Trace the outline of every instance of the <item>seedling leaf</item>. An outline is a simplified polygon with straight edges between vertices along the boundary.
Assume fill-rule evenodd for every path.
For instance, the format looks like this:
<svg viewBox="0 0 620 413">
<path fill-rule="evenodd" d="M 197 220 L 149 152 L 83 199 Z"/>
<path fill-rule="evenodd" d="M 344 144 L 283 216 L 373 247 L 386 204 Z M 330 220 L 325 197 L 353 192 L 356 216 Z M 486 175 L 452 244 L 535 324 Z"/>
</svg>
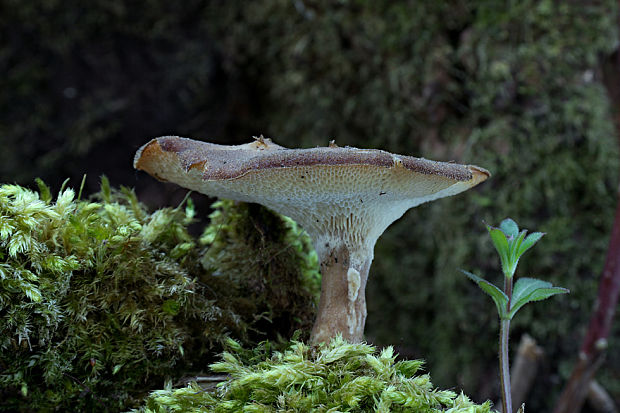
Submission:
<svg viewBox="0 0 620 413">
<path fill-rule="evenodd" d="M 506 274 L 509 270 L 509 254 L 510 250 L 507 238 L 503 231 L 501 229 L 493 227 L 487 225 L 488 230 L 492 241 L 500 257 L 501 262 L 503 271 Z"/>
<path fill-rule="evenodd" d="M 529 234 L 521 244 L 519 248 L 517 253 L 519 257 L 529 249 L 545 235 L 544 233 L 540 232 L 535 232 L 530 234 Z"/>
<path fill-rule="evenodd" d="M 500 224 L 500 228 L 503 233 L 509 238 L 515 238 L 519 234 L 519 230 L 518 226 L 515 221 L 509 218 L 503 220 Z"/>
<path fill-rule="evenodd" d="M 530 302 L 543 300 L 557 294 L 564 294 L 569 292 L 569 290 L 561 287 L 554 287 L 551 283 L 536 279 L 523 277 L 519 279 L 515 284 L 513 291 L 511 308 L 508 315 L 511 320 L 518 310 L 526 304 Z"/>
<path fill-rule="evenodd" d="M 520 257 L 519 251 L 523 241 L 526 235 L 527 231 L 523 229 L 514 239 L 507 241 L 509 242 L 510 250 L 510 255 L 513 260 L 514 261 L 518 261 Z"/>
</svg>

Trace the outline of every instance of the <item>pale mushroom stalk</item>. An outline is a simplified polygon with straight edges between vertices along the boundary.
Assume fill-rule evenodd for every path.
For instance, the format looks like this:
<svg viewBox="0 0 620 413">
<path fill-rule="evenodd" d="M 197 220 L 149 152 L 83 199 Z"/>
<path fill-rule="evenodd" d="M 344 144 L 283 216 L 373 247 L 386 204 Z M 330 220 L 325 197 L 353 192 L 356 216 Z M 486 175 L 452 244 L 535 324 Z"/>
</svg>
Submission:
<svg viewBox="0 0 620 413">
<path fill-rule="evenodd" d="M 351 258 L 352 254 L 345 245 L 337 247 L 324 247 L 319 254 L 320 270 L 322 277 L 321 293 L 318 312 L 311 336 L 313 342 L 326 342 L 337 333 L 341 333 L 344 338 L 351 342 L 359 342 L 363 340 L 364 327 L 367 314 L 366 307 L 365 290 L 370 266 L 372 259 L 372 251 L 369 251 L 370 257 L 359 263 L 353 263 Z"/>
<path fill-rule="evenodd" d="M 431 161 L 412 157 L 391 154 L 385 151 L 338 147 L 331 142 L 329 147 L 305 149 L 287 149 L 262 138 L 248 144 L 235 146 L 218 145 L 176 137 L 162 137 L 151 141 L 138 150 L 134 162 L 135 168 L 146 171 L 157 178 L 209 195 L 241 201 L 259 203 L 298 222 L 312 238 L 319 258 L 322 277 L 321 295 L 317 317 L 311 336 L 312 343 L 324 342 L 339 334 L 351 342 L 362 342 L 366 315 L 365 290 L 376 241 L 386 228 L 409 209 L 422 203 L 459 193 L 487 179 L 490 172 L 475 166 Z"/>
</svg>

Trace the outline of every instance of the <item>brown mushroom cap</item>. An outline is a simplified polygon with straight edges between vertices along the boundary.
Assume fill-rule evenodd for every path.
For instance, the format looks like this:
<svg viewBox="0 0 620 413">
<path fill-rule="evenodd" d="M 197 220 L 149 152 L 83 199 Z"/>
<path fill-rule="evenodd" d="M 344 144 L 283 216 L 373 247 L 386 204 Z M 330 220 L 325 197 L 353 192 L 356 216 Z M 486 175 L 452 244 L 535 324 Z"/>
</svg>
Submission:
<svg viewBox="0 0 620 413">
<path fill-rule="evenodd" d="M 161 137 L 151 141 L 137 151 L 133 167 L 147 172 L 160 180 L 173 182 L 181 186 L 207 195 L 262 204 L 297 221 L 317 241 L 316 237 L 342 238 L 357 242 L 374 241 L 387 227 L 409 209 L 422 203 L 463 192 L 490 177 L 488 170 L 474 166 L 432 161 L 408 156 L 396 155 L 380 150 L 370 150 L 347 147 L 320 147 L 308 149 L 287 149 L 262 138 L 248 144 L 236 146 L 217 145 L 178 137 Z"/>
<path fill-rule="evenodd" d="M 375 242 L 388 226 L 411 208 L 423 203 L 462 192 L 487 179 L 491 175 L 484 169 L 476 166 L 432 161 L 408 156 L 396 155 L 380 150 L 370 150 L 332 145 L 308 149 L 287 149 L 261 137 L 249 144 L 234 146 L 217 145 L 178 137 L 161 137 L 151 141 L 139 149 L 134 160 L 134 167 L 147 172 L 160 180 L 173 182 L 183 187 L 208 195 L 240 201 L 259 203 L 296 220 L 312 237 L 320 260 L 325 267 L 336 264 L 341 267 L 334 279 L 343 278 L 345 284 L 329 288 L 348 298 L 347 319 L 329 327 L 322 318 L 327 319 L 340 312 L 337 295 L 329 296 L 334 291 L 322 291 L 321 302 L 327 302 L 325 309 L 321 306 L 313 335 L 314 341 L 327 339 L 333 332 L 348 328 L 353 341 L 360 341 L 366 315 L 364 291 L 368 269 L 372 260 Z"/>
</svg>

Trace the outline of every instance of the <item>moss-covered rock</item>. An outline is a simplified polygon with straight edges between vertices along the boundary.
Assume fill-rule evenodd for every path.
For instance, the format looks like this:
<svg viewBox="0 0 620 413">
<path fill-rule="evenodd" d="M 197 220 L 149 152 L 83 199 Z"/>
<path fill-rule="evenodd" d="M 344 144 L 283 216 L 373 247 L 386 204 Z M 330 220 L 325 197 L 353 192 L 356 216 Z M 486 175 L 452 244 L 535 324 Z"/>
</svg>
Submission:
<svg viewBox="0 0 620 413">
<path fill-rule="evenodd" d="M 429 375 L 419 373 L 423 362 L 418 360 L 405 360 L 397 361 L 392 347 L 388 347 L 379 352 L 375 347 L 365 344 L 350 344 L 336 336 L 330 343 L 312 347 L 300 342 L 291 342 L 283 351 L 266 351 L 263 344 L 252 351 L 244 350 L 236 343 L 230 343 L 231 351 L 222 354 L 222 361 L 211 365 L 212 371 L 228 374 L 230 378 L 221 384 L 215 392 L 204 391 L 195 383 L 183 388 L 161 390 L 152 393 L 141 411 L 148 413 L 181 412 L 301 412 L 356 412 L 478 413 L 489 413 L 491 404 L 487 402 L 481 405 L 473 404 L 465 395 L 434 388 Z"/>
<path fill-rule="evenodd" d="M 230 218 L 223 226 L 216 218 L 207 231 L 222 228 L 208 242 L 196 240 L 186 230 L 194 215 L 192 204 L 148 212 L 129 189 L 113 190 L 104 178 L 97 202 L 76 199 L 73 189 L 63 189 L 55 200 L 46 186 L 40 181 L 41 193 L 15 185 L 0 185 L 0 410 L 35 411 L 58 409 L 117 411 L 135 405 L 148 390 L 163 385 L 163 381 L 203 369 L 221 349 L 222 341 L 230 336 L 249 344 L 268 338 L 274 340 L 311 323 L 315 295 L 319 294 L 316 281 L 308 278 L 312 271 L 307 237 L 288 221 L 257 206 L 220 204 L 217 215 Z M 253 271 L 230 273 L 230 264 L 211 263 L 206 270 L 201 263 L 215 253 L 226 263 L 226 258 L 252 264 Z M 281 294 L 295 299 L 297 312 L 283 314 Z M 277 282 L 278 295 L 272 294 L 276 287 L 263 288 L 269 282 Z M 264 228 L 277 228 L 278 232 L 266 237 Z M 244 234 L 241 239 L 230 234 Z"/>
</svg>

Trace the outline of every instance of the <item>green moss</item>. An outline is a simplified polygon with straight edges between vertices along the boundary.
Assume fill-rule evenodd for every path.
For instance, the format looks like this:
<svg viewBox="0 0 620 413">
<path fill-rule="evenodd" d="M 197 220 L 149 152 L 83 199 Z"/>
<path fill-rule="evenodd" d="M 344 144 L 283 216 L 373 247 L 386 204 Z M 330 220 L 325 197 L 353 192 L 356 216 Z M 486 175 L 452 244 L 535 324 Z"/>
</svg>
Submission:
<svg viewBox="0 0 620 413">
<path fill-rule="evenodd" d="M 416 360 L 397 361 L 392 347 L 388 347 L 379 352 L 372 346 L 365 344 L 349 344 L 337 336 L 331 343 L 313 347 L 294 341 L 282 351 L 268 351 L 265 358 L 265 348 L 260 346 L 252 352 L 244 351 L 237 343 L 231 343 L 232 351 L 222 354 L 222 361 L 211 365 L 211 369 L 215 372 L 228 374 L 230 378 L 219 386 L 215 393 L 205 391 L 194 383 L 185 388 L 160 390 L 151 394 L 141 411 L 150 413 L 177 412 L 314 412 L 408 412 L 413 411 L 421 413 L 490 413 L 490 402 L 479 405 L 472 403 L 465 395 L 436 389 L 431 384 L 429 375 L 420 373 L 423 362 Z"/>
<path fill-rule="evenodd" d="M 227 278 L 247 293 L 244 298 L 255 314 L 267 314 L 269 321 L 278 325 L 289 324 L 291 328 L 286 337 L 290 337 L 301 319 L 305 323 L 302 330 L 306 332 L 310 330 L 320 291 L 320 275 L 318 271 L 318 259 L 308 235 L 291 219 L 272 212 L 258 205 L 223 200 L 217 202 L 212 206 L 216 209 L 210 216 L 211 222 L 200 238 L 200 243 L 206 247 L 205 252 L 201 259 L 203 266 L 211 271 L 213 275 Z M 265 324 L 265 332 L 270 328 Z"/>
<path fill-rule="evenodd" d="M 129 189 L 113 190 L 104 177 L 98 202 L 76 200 L 73 189 L 64 189 L 53 201 L 50 190 L 40 181 L 41 194 L 12 184 L 0 186 L 0 387 L 0 410 L 43 410 L 57 408 L 119 410 L 136 404 L 147 389 L 160 386 L 166 378 L 178 377 L 192 370 L 199 370 L 214 357 L 226 337 L 233 336 L 247 343 L 288 334 L 290 330 L 307 326 L 317 291 L 314 284 L 307 284 L 299 270 L 306 261 L 309 251 L 301 233 L 276 215 L 255 206 L 220 205 L 219 215 L 233 217 L 241 207 L 253 211 L 274 226 L 280 225 L 279 243 L 274 244 L 244 220 L 229 220 L 220 234 L 243 233 L 245 238 L 233 239 L 216 236 L 211 248 L 203 246 L 186 231 L 195 214 L 190 201 L 186 207 L 166 208 L 149 213 Z M 287 278 L 244 278 L 241 272 L 229 277 L 213 273 L 228 268 L 219 264 L 206 271 L 200 262 L 215 252 L 234 261 L 237 252 L 246 263 L 253 260 L 255 272 L 247 272 L 254 277 L 267 276 L 275 271 Z M 267 288 L 261 283 L 276 282 L 280 294 L 292 296 L 300 313 L 289 312 L 285 323 L 282 297 L 270 295 L 277 287 Z M 255 259 L 254 243 L 242 244 L 246 238 L 259 240 L 265 251 L 282 251 L 281 255 L 268 254 L 269 261 Z M 252 223 L 262 225 L 261 217 Z M 294 244 L 285 250 L 286 242 Z"/>
</svg>

